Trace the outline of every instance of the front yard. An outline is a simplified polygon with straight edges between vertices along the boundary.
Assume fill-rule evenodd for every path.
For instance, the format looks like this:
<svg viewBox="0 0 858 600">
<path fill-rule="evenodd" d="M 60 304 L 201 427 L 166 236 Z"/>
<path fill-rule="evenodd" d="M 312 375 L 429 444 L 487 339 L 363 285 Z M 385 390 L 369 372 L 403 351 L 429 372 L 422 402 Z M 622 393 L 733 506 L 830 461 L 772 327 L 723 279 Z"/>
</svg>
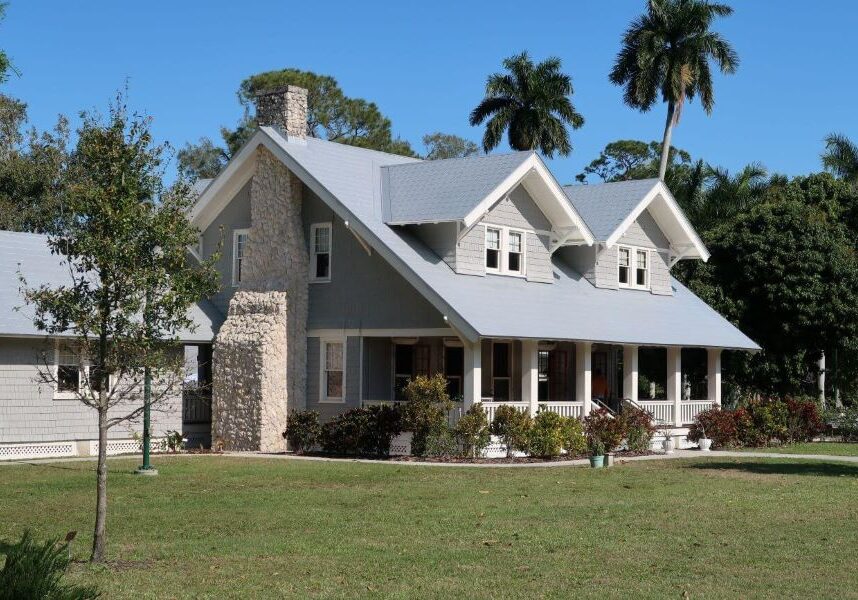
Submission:
<svg viewBox="0 0 858 600">
<path fill-rule="evenodd" d="M 74 566 L 72 578 L 97 584 L 111 598 L 390 597 L 652 597 L 665 598 L 804 597 L 858 597 L 858 572 L 853 568 L 858 535 L 858 465 L 781 459 L 723 458 L 638 462 L 598 471 L 585 468 L 451 468 L 239 458 L 157 458 L 160 478 L 133 476 L 134 460 L 110 461 L 109 567 Z M 40 536 L 62 536 L 69 530 L 80 531 L 73 553 L 80 558 L 87 556 L 94 501 L 93 462 L 0 466 L 0 538 L 16 537 L 28 526 Z"/>
</svg>

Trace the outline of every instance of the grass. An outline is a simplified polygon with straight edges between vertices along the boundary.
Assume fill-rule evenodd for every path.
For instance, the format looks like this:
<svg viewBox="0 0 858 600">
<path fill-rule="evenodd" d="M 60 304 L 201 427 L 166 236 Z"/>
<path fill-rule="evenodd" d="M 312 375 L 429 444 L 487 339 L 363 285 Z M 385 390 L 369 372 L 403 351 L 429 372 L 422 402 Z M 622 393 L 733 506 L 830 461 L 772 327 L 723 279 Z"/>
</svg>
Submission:
<svg viewBox="0 0 858 600">
<path fill-rule="evenodd" d="M 764 452 L 790 454 L 806 454 L 825 455 L 848 456 L 858 456 L 858 443 L 832 442 L 810 442 L 806 443 L 799 443 L 781 446 L 757 448 L 748 448 L 742 449 L 742 451 L 755 452 Z"/>
<path fill-rule="evenodd" d="M 509 598 L 528 597 L 670 598 L 801 597 L 858 597 L 858 573 L 853 566 L 858 541 L 858 465 L 786 459 L 720 458 L 635 462 L 605 470 L 582 468 L 476 469 L 207 457 L 158 459 L 159 478 L 133 476 L 134 460 L 111 461 L 107 566 L 74 565 L 71 579 L 98 585 L 108 598 L 427 597 Z M 60 536 L 73 529 L 80 531 L 73 553 L 80 559 L 87 557 L 94 501 L 94 464 L 79 462 L 0 467 L 0 538 L 17 537 L 27 526 L 40 536 Z"/>
</svg>

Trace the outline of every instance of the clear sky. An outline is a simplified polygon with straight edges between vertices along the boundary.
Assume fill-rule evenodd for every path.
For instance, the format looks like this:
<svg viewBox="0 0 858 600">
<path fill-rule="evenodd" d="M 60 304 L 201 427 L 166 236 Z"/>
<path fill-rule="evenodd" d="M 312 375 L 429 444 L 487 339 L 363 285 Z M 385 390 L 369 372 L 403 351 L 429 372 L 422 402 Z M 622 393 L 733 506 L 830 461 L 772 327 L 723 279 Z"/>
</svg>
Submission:
<svg viewBox="0 0 858 600">
<path fill-rule="evenodd" d="M 560 182 L 570 182 L 607 142 L 622 138 L 661 139 L 665 106 L 644 115 L 623 105 L 621 91 L 607 80 L 624 28 L 644 7 L 644 0 L 588 0 L 553 2 L 457 2 L 283 1 L 149 0 L 145 2 L 11 0 L 6 21 L 0 27 L 0 43 L 21 72 L 0 89 L 27 102 L 31 122 L 41 129 L 51 126 L 59 113 L 74 114 L 85 108 L 104 108 L 117 89 L 129 80 L 131 107 L 153 115 L 155 135 L 179 147 L 204 135 L 217 139 L 220 125 L 235 123 L 241 112 L 234 92 L 244 76 L 264 70 L 294 67 L 334 76 L 348 95 L 374 100 L 393 123 L 394 132 L 422 151 L 420 140 L 425 133 L 438 130 L 480 141 L 483 130 L 467 125 L 468 113 L 481 100 L 487 74 L 499 70 L 503 58 L 527 49 L 537 60 L 556 54 L 574 80 L 573 102 L 586 119 L 584 127 L 572 132 L 573 154 L 550 163 Z M 726 0 L 736 12 L 715 26 L 733 43 L 742 61 L 737 74 L 715 80 L 716 108 L 708 118 L 697 103 L 687 106 L 673 143 L 716 165 L 735 170 L 752 161 L 761 161 L 772 171 L 794 175 L 819 169 L 823 135 L 836 130 L 858 140 L 855 25 L 858 20 L 858 1 Z"/>
</svg>

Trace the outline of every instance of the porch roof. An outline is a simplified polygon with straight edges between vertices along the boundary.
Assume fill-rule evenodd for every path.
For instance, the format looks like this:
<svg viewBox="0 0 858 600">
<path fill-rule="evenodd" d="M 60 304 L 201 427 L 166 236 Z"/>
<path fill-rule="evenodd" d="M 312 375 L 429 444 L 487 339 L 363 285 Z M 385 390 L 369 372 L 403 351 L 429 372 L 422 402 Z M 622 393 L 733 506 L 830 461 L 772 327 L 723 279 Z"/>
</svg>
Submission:
<svg viewBox="0 0 858 600">
<path fill-rule="evenodd" d="M 382 166 L 410 162 L 407 158 L 311 138 L 301 142 L 288 141 L 274 129 L 264 126 L 217 179 L 227 179 L 245 158 L 251 158 L 257 146 L 263 145 L 276 155 L 343 219 L 447 318 L 450 324 L 471 340 L 481 337 L 498 337 L 577 340 L 625 344 L 715 347 L 756 350 L 758 346 L 686 288 L 673 279 L 674 296 L 660 296 L 638 291 L 598 289 L 558 258 L 553 258 L 554 284 L 531 282 L 518 278 L 499 276 L 472 276 L 457 274 L 433 252 L 403 227 L 389 226 L 384 220 L 381 197 Z M 219 183 L 216 179 L 200 200 L 208 202 Z"/>
</svg>

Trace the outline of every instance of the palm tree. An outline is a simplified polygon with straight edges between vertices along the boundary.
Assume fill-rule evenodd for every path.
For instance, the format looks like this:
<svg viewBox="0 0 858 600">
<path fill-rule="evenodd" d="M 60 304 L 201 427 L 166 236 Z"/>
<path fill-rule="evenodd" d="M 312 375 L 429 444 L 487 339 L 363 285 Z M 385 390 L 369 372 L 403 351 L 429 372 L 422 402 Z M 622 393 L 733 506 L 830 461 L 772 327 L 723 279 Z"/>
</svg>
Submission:
<svg viewBox="0 0 858 600">
<path fill-rule="evenodd" d="M 710 28 L 715 17 L 731 15 L 733 11 L 731 7 L 702 0 L 649 0 L 646 13 L 635 19 L 624 34 L 622 46 L 610 75 L 611 82 L 625 87 L 624 100 L 631 107 L 647 112 L 656 102 L 659 94 L 668 107 L 663 139 L 659 177 L 664 180 L 673 128 L 679 121 L 685 100 L 691 100 L 698 94 L 706 114 L 711 114 L 714 104 L 713 87 L 710 61 L 714 61 L 723 73 L 728 74 L 735 72 L 739 62 L 738 56 L 730 44 Z"/>
<path fill-rule="evenodd" d="M 499 145 L 506 129 L 510 147 L 516 150 L 531 150 L 538 149 L 549 158 L 556 152 L 567 156 L 572 150 L 566 125 L 576 129 L 583 125 L 584 119 L 575 109 L 569 97 L 573 92 L 571 78 L 560 71 L 561 63 L 559 58 L 553 57 L 535 65 L 526 52 L 504 59 L 503 66 L 509 73 L 496 73 L 488 76 L 485 97 L 471 113 L 469 122 L 473 127 L 488 119 L 482 143 L 484 151 L 488 152 Z"/>
<path fill-rule="evenodd" d="M 858 183 L 858 146 L 844 135 L 840 134 L 832 133 L 825 138 L 826 150 L 821 156 L 823 165 L 825 169 L 831 172 L 836 176 L 852 183 Z"/>
<path fill-rule="evenodd" d="M 706 180 L 707 186 L 702 214 L 706 220 L 704 227 L 712 224 L 716 221 L 721 221 L 747 209 L 760 200 L 769 186 L 768 173 L 765 167 L 759 163 L 752 163 L 747 165 L 739 172 L 733 175 L 725 168 L 707 166 Z"/>
</svg>

